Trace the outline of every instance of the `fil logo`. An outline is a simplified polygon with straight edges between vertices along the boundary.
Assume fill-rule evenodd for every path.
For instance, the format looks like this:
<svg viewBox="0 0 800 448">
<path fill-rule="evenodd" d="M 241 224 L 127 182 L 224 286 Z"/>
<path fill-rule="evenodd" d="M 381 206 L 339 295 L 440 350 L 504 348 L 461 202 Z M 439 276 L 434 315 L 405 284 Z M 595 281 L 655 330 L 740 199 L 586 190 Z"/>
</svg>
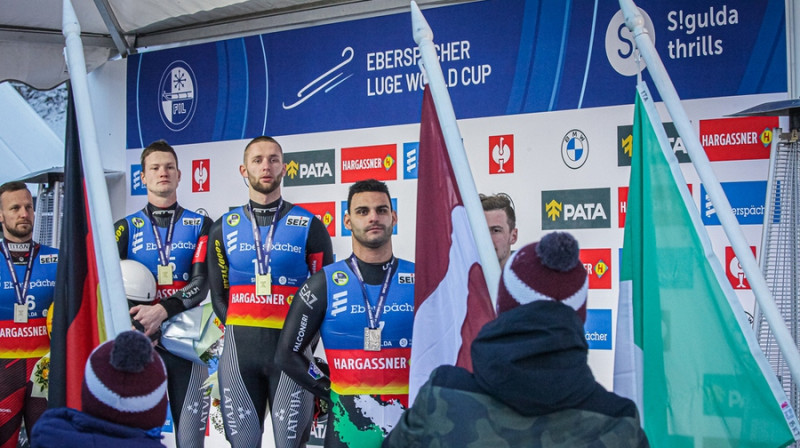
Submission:
<svg viewBox="0 0 800 448">
<path fill-rule="evenodd" d="M 613 69 L 623 76 L 634 76 L 647 66 L 637 55 L 638 52 L 632 32 L 626 26 L 623 12 L 620 9 L 611 19 L 608 25 L 605 35 L 605 43 L 606 55 L 609 62 Z M 639 7 L 639 11 L 644 19 L 644 27 L 649 31 L 647 32 L 654 44 L 656 39 L 654 25 L 648 14 Z"/>
<path fill-rule="evenodd" d="M 567 166 L 572 169 L 578 169 L 582 167 L 588 158 L 589 152 L 589 143 L 585 134 L 581 130 L 573 129 L 568 132 L 562 139 L 561 151 L 562 159 Z"/>
<path fill-rule="evenodd" d="M 741 265 L 732 247 L 728 246 L 725 248 L 726 274 L 731 285 L 736 290 L 746 290 L 751 289 Z M 750 248 L 755 258 L 756 255 L 756 246 L 750 246 Z"/>
<path fill-rule="evenodd" d="M 159 95 L 160 113 L 163 123 L 172 131 L 181 131 L 189 124 L 196 110 L 197 104 L 197 80 L 190 66 L 185 61 L 179 60 L 171 63 L 163 73 L 160 83 Z"/>
<path fill-rule="evenodd" d="M 404 174 L 404 179 L 418 179 L 418 173 L 417 166 L 419 147 L 419 142 L 403 143 L 403 151 L 405 163 Z"/>
<path fill-rule="evenodd" d="M 206 192 L 210 191 L 210 159 L 192 160 L 192 192 Z"/>
<path fill-rule="evenodd" d="M 514 161 L 513 157 L 514 147 L 514 135 L 502 135 L 500 136 L 489 136 L 489 174 L 502 174 L 514 172 Z"/>
<path fill-rule="evenodd" d="M 133 164 L 130 171 L 131 175 L 131 196 L 140 195 L 146 195 L 147 191 L 146 187 L 142 181 L 142 169 L 140 164 Z"/>
</svg>

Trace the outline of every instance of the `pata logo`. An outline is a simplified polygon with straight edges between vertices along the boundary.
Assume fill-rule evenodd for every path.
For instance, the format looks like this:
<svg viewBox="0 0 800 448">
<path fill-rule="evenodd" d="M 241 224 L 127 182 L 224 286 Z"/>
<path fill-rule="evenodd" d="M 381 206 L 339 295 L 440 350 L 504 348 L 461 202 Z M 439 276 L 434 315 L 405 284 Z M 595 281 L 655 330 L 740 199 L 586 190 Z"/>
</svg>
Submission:
<svg viewBox="0 0 800 448">
<path fill-rule="evenodd" d="M 610 220 L 607 212 L 610 208 L 610 189 L 606 188 L 599 189 L 563 190 L 542 192 L 542 229 L 606 228 L 610 228 Z"/>
</svg>

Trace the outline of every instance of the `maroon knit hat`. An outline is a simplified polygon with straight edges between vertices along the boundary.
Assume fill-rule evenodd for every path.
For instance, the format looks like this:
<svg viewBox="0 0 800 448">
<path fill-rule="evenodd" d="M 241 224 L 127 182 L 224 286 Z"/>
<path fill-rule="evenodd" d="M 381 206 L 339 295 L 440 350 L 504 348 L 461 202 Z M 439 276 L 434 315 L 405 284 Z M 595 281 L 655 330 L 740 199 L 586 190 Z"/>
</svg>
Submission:
<svg viewBox="0 0 800 448">
<path fill-rule="evenodd" d="M 94 350 L 87 361 L 81 396 L 82 400 L 82 411 L 98 418 L 123 425 L 148 430 L 161 426 L 165 423 L 167 408 L 167 396 L 166 369 L 159 355 L 154 351 L 149 339 L 142 333 L 135 331 L 127 331 L 119 334 L 115 340 L 103 343 Z"/>
<path fill-rule="evenodd" d="M 521 305 L 540 300 L 558 301 L 574 309 L 581 319 L 585 322 L 586 314 L 586 302 L 588 287 L 588 275 L 579 258 L 579 246 L 574 237 L 566 232 L 554 232 L 544 236 L 539 242 L 527 245 L 515 252 L 505 264 L 498 289 L 497 310 L 499 314 Z"/>
</svg>

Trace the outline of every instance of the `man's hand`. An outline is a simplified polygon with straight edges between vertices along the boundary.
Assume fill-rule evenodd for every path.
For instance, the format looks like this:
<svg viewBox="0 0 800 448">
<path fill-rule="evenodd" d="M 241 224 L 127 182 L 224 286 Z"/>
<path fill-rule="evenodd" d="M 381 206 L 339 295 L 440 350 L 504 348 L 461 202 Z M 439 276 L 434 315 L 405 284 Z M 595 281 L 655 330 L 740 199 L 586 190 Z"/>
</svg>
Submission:
<svg viewBox="0 0 800 448">
<path fill-rule="evenodd" d="M 134 320 L 138 321 L 142 326 L 146 335 L 151 336 L 159 330 L 162 323 L 168 316 L 166 309 L 162 305 L 159 304 L 155 305 L 137 305 L 130 309 L 130 313 Z"/>
</svg>

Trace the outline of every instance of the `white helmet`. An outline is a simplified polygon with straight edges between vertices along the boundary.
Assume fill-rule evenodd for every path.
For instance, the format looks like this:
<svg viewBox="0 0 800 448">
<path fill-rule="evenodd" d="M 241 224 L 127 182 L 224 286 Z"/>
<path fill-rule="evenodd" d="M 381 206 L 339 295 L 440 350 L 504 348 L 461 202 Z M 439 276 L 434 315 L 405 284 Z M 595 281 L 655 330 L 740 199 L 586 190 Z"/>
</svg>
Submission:
<svg viewBox="0 0 800 448">
<path fill-rule="evenodd" d="M 141 263 L 134 260 L 126 259 L 120 261 L 125 292 L 128 300 L 141 303 L 149 303 L 154 301 L 156 297 L 156 283 L 153 274 Z"/>
</svg>

